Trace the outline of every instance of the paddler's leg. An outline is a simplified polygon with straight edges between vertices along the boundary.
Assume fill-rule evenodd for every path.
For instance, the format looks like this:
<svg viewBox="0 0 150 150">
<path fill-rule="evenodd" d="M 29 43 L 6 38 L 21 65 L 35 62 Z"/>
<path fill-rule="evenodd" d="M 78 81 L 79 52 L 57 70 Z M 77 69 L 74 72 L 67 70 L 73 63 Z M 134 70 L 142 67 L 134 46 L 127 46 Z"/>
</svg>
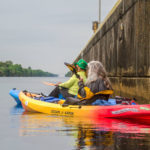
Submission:
<svg viewBox="0 0 150 150">
<path fill-rule="evenodd" d="M 61 89 L 58 85 L 48 96 L 56 97 L 59 98 L 59 94 L 61 93 L 62 94 L 64 98 L 70 97 L 74 97 L 76 96 L 69 93 L 67 88 L 65 88 L 61 87 Z"/>
<path fill-rule="evenodd" d="M 67 97 L 74 97 L 76 96 L 69 93 L 67 88 L 62 88 L 61 86 L 60 92 L 66 100 Z"/>
<path fill-rule="evenodd" d="M 47 96 L 57 97 L 58 99 L 60 91 L 60 90 L 58 86 Z"/>
<path fill-rule="evenodd" d="M 63 105 L 68 105 L 66 104 L 71 105 L 79 104 L 77 103 L 80 102 L 80 100 L 76 98 L 71 97 L 67 97 L 66 100 Z"/>
</svg>

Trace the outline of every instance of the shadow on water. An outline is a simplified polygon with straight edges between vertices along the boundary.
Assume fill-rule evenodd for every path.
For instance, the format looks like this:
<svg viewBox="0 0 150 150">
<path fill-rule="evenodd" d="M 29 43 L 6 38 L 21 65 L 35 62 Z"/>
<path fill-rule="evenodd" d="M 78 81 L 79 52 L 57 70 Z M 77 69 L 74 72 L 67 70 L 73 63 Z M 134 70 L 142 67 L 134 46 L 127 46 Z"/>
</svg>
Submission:
<svg viewBox="0 0 150 150">
<path fill-rule="evenodd" d="M 72 145 L 73 149 L 79 150 L 83 149 L 100 150 L 127 150 L 125 149 L 135 150 L 148 149 L 149 145 L 149 141 L 150 125 L 138 124 L 139 123 L 128 122 L 124 120 L 108 119 L 94 120 L 96 119 L 80 118 L 64 117 L 45 115 L 47 114 L 33 113 L 26 113 L 24 111 L 20 117 L 20 123 L 19 132 L 20 136 L 38 136 L 49 135 L 53 136 L 54 135 L 60 136 L 62 135 L 69 136 L 73 137 L 74 140 L 74 144 Z"/>
</svg>

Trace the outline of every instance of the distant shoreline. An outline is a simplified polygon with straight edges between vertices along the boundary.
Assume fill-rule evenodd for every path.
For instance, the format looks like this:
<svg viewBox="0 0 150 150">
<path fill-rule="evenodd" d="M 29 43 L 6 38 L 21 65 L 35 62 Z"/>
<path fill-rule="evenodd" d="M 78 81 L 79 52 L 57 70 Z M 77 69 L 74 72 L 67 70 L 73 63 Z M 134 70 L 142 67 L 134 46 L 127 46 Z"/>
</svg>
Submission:
<svg viewBox="0 0 150 150">
<path fill-rule="evenodd" d="M 11 61 L 1 62 L 0 60 L 0 77 L 58 77 L 58 75 L 53 73 L 42 71 L 44 70 L 38 69 L 32 69 L 31 67 L 25 68 L 22 67 L 21 64 L 13 64 L 13 62 Z"/>
</svg>

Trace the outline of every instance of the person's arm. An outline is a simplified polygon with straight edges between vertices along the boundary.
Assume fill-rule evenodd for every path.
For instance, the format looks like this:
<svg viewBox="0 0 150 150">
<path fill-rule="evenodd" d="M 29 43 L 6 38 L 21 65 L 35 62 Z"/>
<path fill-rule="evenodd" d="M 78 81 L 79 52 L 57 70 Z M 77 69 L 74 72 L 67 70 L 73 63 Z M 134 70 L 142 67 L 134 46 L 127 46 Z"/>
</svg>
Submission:
<svg viewBox="0 0 150 150">
<path fill-rule="evenodd" d="M 59 84 L 60 87 L 69 88 L 72 86 L 77 79 L 75 75 L 73 75 L 69 80 L 63 83 Z"/>
<path fill-rule="evenodd" d="M 84 88 L 85 86 L 83 82 L 83 80 L 81 80 L 78 82 L 79 88 L 78 93 L 78 97 L 82 96 L 81 97 L 85 98 L 86 96 L 86 92 Z M 79 95 L 80 95 L 81 96 L 79 96 Z"/>
<path fill-rule="evenodd" d="M 78 98 L 81 100 L 88 99 L 92 98 L 94 95 L 94 94 L 91 90 L 91 89 L 93 85 L 93 83 L 88 85 L 89 86 L 85 86 L 82 80 L 81 82 L 80 80 L 79 85 Z"/>
</svg>

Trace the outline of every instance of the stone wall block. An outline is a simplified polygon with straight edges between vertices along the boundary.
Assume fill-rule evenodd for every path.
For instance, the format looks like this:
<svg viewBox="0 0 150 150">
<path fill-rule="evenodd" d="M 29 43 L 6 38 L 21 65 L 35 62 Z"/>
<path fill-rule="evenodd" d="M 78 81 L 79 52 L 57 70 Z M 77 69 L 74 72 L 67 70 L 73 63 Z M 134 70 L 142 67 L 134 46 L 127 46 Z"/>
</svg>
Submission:
<svg viewBox="0 0 150 150">
<path fill-rule="evenodd" d="M 134 28 L 134 14 L 133 16 L 134 9 L 130 9 L 124 16 L 122 20 L 120 20 L 119 25 L 118 31 L 119 33 L 119 42 L 118 57 L 118 61 L 119 65 L 118 65 L 120 70 L 121 76 L 136 76 L 136 50 L 134 48 L 134 33 L 135 35 Z"/>
<path fill-rule="evenodd" d="M 136 33 L 134 38 L 135 42 L 135 48 L 137 52 L 137 76 L 142 76 L 140 77 L 146 76 L 150 76 L 150 71 L 149 73 L 150 67 L 150 1 L 144 0 L 143 1 L 139 1 L 135 7 L 135 13 L 136 23 L 135 28 Z"/>
</svg>

